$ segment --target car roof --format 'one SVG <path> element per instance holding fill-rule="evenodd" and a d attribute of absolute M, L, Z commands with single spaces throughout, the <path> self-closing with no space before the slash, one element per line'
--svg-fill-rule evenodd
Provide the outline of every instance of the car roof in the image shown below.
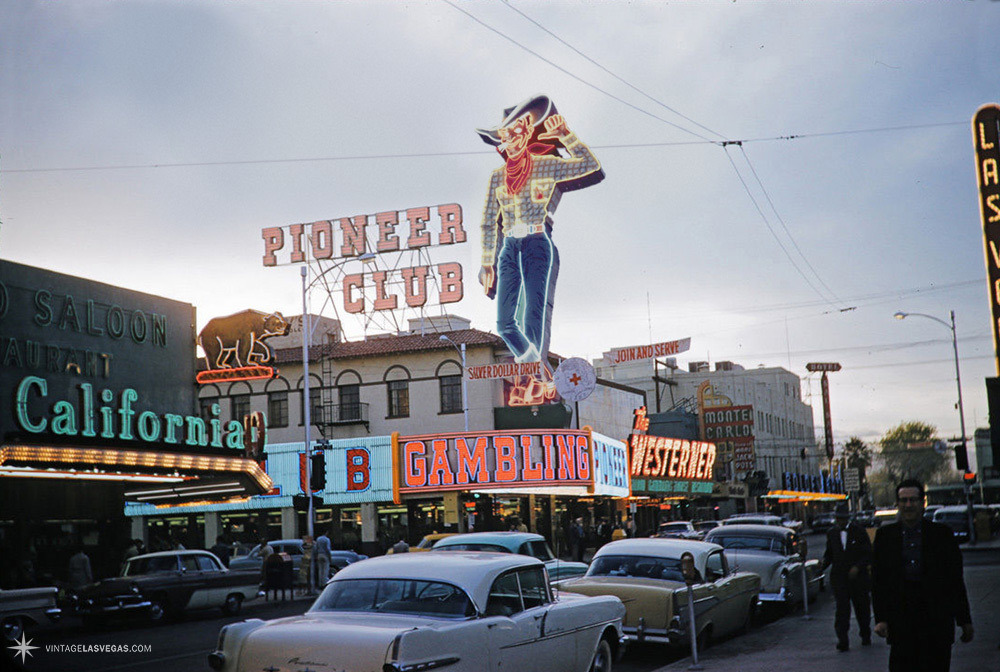
<path fill-rule="evenodd" d="M 761 520 L 776 521 L 780 522 L 781 518 L 777 516 L 769 514 L 742 514 L 740 515 L 731 517 L 721 521 L 722 524 L 727 526 L 735 524 L 748 524 L 739 521 L 750 520 Z"/>
<path fill-rule="evenodd" d="M 544 567 L 544 563 L 532 557 L 514 554 L 461 551 L 435 554 L 423 553 L 403 553 L 380 556 L 349 565 L 336 573 L 331 582 L 354 579 L 405 579 L 439 581 L 458 586 L 468 593 L 480 611 L 484 611 L 489 590 L 497 576 L 508 570 L 524 567 Z"/>
<path fill-rule="evenodd" d="M 604 555 L 636 555 L 679 559 L 684 552 L 689 552 L 694 556 L 695 564 L 699 571 L 703 570 L 707 556 L 713 550 L 722 550 L 721 546 L 713 543 L 691 540 L 668 538 L 633 538 L 614 541 L 604 545 L 594 554 L 594 559 Z"/>
<path fill-rule="evenodd" d="M 169 556 L 174 557 L 188 555 L 199 555 L 215 557 L 215 555 L 208 551 L 197 549 L 193 549 L 189 550 L 176 550 L 162 551 L 138 555 L 128 559 L 128 561 L 155 557 L 165 557 Z"/>
<path fill-rule="evenodd" d="M 725 536 L 767 536 L 781 538 L 783 539 L 795 533 L 792 529 L 781 526 L 764 525 L 747 523 L 739 523 L 720 526 L 709 531 L 708 535 L 712 537 Z"/>
<path fill-rule="evenodd" d="M 471 543 L 500 545 L 514 552 L 526 541 L 544 541 L 544 537 L 540 534 L 520 532 L 474 532 L 472 533 L 456 534 L 441 539 L 435 544 L 435 548 L 459 544 Z"/>

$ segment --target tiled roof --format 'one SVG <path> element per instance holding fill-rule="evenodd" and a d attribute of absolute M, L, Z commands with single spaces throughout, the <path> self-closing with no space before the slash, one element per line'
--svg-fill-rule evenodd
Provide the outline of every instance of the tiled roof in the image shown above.
<path fill-rule="evenodd" d="M 341 359 L 390 355 L 395 354 L 441 350 L 452 350 L 453 346 L 450 342 L 439 340 L 442 335 L 446 336 L 457 344 L 465 343 L 469 346 L 487 346 L 507 348 L 500 336 L 475 329 L 465 329 L 446 332 L 437 332 L 424 335 L 414 334 L 369 338 L 365 340 L 310 346 L 310 361 L 324 357 L 334 359 Z M 275 352 L 277 364 L 298 362 L 302 360 L 301 347 L 279 349 Z"/>

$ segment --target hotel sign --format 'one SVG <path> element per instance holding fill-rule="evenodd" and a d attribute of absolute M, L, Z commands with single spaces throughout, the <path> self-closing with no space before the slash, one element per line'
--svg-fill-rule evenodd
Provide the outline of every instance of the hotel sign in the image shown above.
<path fill-rule="evenodd" d="M 1000 374 L 1000 106 L 991 103 L 980 108 L 973 119 L 972 130 L 975 151 L 980 210 L 984 237 L 988 287 L 992 317 L 991 321 L 994 340 L 994 348 L 998 374 Z"/>

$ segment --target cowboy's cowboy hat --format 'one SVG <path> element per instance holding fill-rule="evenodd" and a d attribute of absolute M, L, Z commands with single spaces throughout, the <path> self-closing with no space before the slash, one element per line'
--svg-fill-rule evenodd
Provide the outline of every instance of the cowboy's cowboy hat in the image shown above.
<path fill-rule="evenodd" d="M 538 127 L 542 125 L 545 119 L 558 113 L 554 105 L 546 95 L 538 95 L 530 98 L 513 107 L 505 108 L 503 120 L 496 127 L 489 129 L 476 129 L 483 141 L 490 145 L 497 146 L 501 144 L 499 133 L 500 129 L 509 126 L 527 113 L 531 113 L 533 127 Z"/>

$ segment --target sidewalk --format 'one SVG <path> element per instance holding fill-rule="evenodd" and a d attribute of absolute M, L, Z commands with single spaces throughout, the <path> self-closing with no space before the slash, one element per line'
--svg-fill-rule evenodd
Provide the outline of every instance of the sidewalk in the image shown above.
<path fill-rule="evenodd" d="M 887 672 L 889 648 L 884 640 L 874 635 L 872 647 L 862 647 L 852 614 L 850 651 L 841 653 L 835 649 L 836 638 L 833 631 L 834 603 L 829 588 L 810 608 L 811 621 L 802 620 L 801 609 L 763 626 L 751 630 L 748 634 L 731 638 L 709 647 L 699 658 L 705 672 Z M 971 645 L 956 642 L 952 650 L 952 672 L 1000 672 L 1000 653 L 997 649 L 1000 626 L 1000 572 L 996 563 L 991 562 L 965 568 L 965 576 L 976 633 Z M 655 672 L 676 672 L 687 669 L 692 663 L 690 656 L 661 668 Z M 993 544 L 992 550 L 1000 550 L 1000 544 Z"/>

